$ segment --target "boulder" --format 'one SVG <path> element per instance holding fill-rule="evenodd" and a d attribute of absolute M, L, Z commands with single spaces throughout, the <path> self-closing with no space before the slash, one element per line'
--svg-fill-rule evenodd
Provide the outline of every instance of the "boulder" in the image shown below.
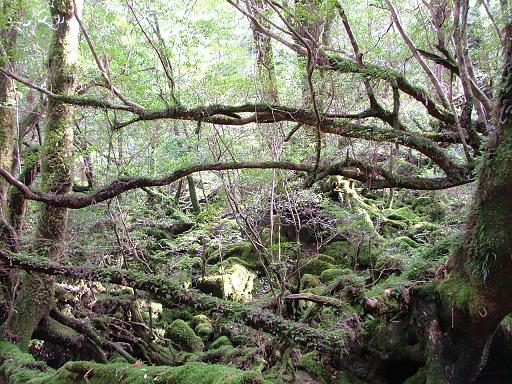
<path fill-rule="evenodd" d="M 199 352 L 204 349 L 204 345 L 201 339 L 196 335 L 194 331 L 184 320 L 178 319 L 173 322 L 167 329 L 165 335 L 168 338 L 176 345 L 184 351 L 189 352 Z"/>
<path fill-rule="evenodd" d="M 229 299 L 236 301 L 248 301 L 252 299 L 252 293 L 254 286 L 254 279 L 256 278 L 256 274 L 247 269 L 246 267 L 238 263 L 232 263 L 231 265 L 227 264 L 220 267 L 217 274 L 200 279 L 197 286 L 202 291 L 211 294 L 220 298 Z"/>

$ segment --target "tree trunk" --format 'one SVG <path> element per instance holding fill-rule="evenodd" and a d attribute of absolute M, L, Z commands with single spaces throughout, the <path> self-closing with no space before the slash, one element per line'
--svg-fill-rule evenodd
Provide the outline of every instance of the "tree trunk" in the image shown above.
<path fill-rule="evenodd" d="M 13 80 L 0 73 L 0 166 L 6 169 L 10 170 L 12 166 L 12 154 L 14 143 L 14 128 L 16 105 L 16 88 Z M 8 60 L 3 57 L 3 52 L 0 56 L 0 67 L 11 70 L 15 53 L 17 29 L 17 22 L 19 21 L 21 10 L 21 0 L 8 0 L 3 2 L 3 14 L 6 21 L 5 27 L 0 30 L 0 42 L 4 50 Z M 3 219 L 8 186 L 8 183 L 3 179 L 0 182 L 0 207 Z"/>
<path fill-rule="evenodd" d="M 47 119 L 42 157 L 42 188 L 53 194 L 65 194 L 71 191 L 72 186 L 73 150 L 73 106 L 51 98 L 48 102 Z M 57 2 L 51 0 L 50 8 L 53 21 L 54 33 L 49 55 L 49 88 L 57 94 L 71 95 L 75 92 L 76 82 L 74 73 L 77 62 L 79 29 L 78 23 L 74 15 L 74 4 L 81 8 L 81 0 L 62 0 Z M 30 273 L 24 278 L 21 289 L 14 304 L 14 310 L 4 325 L 3 330 L 4 336 L 18 343 L 22 349 L 27 349 L 31 336 L 41 319 L 48 315 L 53 300 L 54 286 L 52 276 Z M 34 254 L 55 261 L 59 261 L 67 220 L 67 209 L 48 205 L 42 208 L 34 245 Z"/>
<path fill-rule="evenodd" d="M 10 170 L 12 166 L 14 142 L 14 135 L 16 104 L 16 88 L 13 80 L 0 73 L 0 167 Z M 0 29 L 0 42 L 4 51 L 0 56 L 0 67 L 11 70 L 14 64 L 14 60 L 16 52 L 17 23 L 19 22 L 22 8 L 20 0 L 8 0 L 3 2 L 3 13 L 6 23 L 4 28 Z M 18 238 L 15 232 L 9 224 L 7 220 L 6 208 L 7 196 L 9 185 L 3 178 L 0 182 L 0 245 L 11 250 L 18 250 Z"/>
<path fill-rule="evenodd" d="M 187 178 L 190 200 L 191 198 L 192 208 L 193 212 L 197 214 L 201 212 L 201 209 L 198 200 L 197 195 L 196 186 L 194 178 L 190 175 Z"/>
<path fill-rule="evenodd" d="M 439 324 L 443 334 L 432 338 L 435 345 L 432 352 L 438 356 L 431 360 L 435 369 L 431 369 L 431 376 L 444 383 L 470 383 L 474 381 L 485 364 L 489 347 L 498 324 L 512 309 L 512 260 L 511 255 L 512 241 L 512 35 L 510 17 L 506 29 L 506 48 L 504 54 L 503 82 L 496 110 L 497 130 L 492 137 L 483 160 L 473 208 L 466 227 L 463 245 L 454 255 L 451 261 L 451 271 L 449 277 L 439 285 L 445 306 L 444 324 Z"/>
<path fill-rule="evenodd" d="M 260 32 L 254 23 L 252 23 L 253 37 L 256 55 L 256 77 L 259 95 L 260 99 L 265 102 L 274 103 L 278 103 L 278 94 L 276 84 L 276 80 L 271 37 Z M 251 0 L 251 6 L 261 12 L 265 12 L 266 6 L 262 0 Z M 269 27 L 268 23 L 262 18 L 256 16 L 258 20 L 265 28 Z"/>

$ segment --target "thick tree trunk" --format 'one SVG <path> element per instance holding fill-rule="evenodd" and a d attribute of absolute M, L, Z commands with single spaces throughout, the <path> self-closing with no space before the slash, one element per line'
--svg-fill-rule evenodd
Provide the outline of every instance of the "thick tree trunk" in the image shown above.
<path fill-rule="evenodd" d="M 72 186 L 73 112 L 75 107 L 51 98 L 48 102 L 47 120 L 42 158 L 42 178 L 43 188 L 48 192 L 55 194 L 65 194 L 71 191 Z M 51 0 L 50 5 L 54 29 L 54 34 L 49 56 L 50 89 L 57 94 L 70 95 L 74 93 L 76 85 L 74 72 L 77 63 L 79 28 L 78 23 L 74 15 L 74 5 L 81 9 L 81 0 L 63 0 L 56 2 Z M 14 310 L 4 325 L 3 330 L 4 336 L 17 342 L 22 349 L 26 349 L 33 333 L 39 322 L 49 313 L 53 300 L 54 286 L 52 276 L 31 273 L 23 280 L 21 289 L 14 304 Z M 42 209 L 34 246 L 34 253 L 54 261 L 59 261 L 67 220 L 67 209 L 48 205 Z"/>
<path fill-rule="evenodd" d="M 14 133 L 16 109 L 16 88 L 13 80 L 0 73 L 0 167 L 7 169 L 11 169 L 14 144 Z M 3 2 L 3 13 L 6 23 L 4 28 L 0 29 L 0 42 L 4 51 L 0 56 L 0 67 L 11 70 L 14 64 L 15 53 L 16 49 L 17 25 L 19 21 L 22 9 L 20 0 L 8 0 Z M 9 185 L 3 178 L 0 182 L 0 245 L 11 250 L 18 250 L 18 238 L 15 232 L 9 224 L 7 220 L 6 208 L 7 196 Z"/>
<path fill-rule="evenodd" d="M 438 357 L 431 360 L 437 368 L 432 370 L 431 375 L 444 383 L 468 383 L 473 382 L 485 364 L 489 347 L 498 324 L 512 309 L 512 259 L 511 255 L 512 245 L 512 74 L 512 31 L 509 17 L 509 23 L 506 28 L 506 49 L 504 53 L 504 63 L 502 88 L 496 109 L 497 129 L 492 138 L 483 161 L 473 209 L 468 221 L 462 246 L 452 258 L 450 276 L 440 285 L 445 307 L 445 324 L 440 324 L 440 333 L 431 339 L 434 343 L 433 353 Z"/>
<path fill-rule="evenodd" d="M 13 80 L 0 73 L 0 167 L 7 169 L 11 169 L 12 165 L 12 155 L 14 144 L 14 129 L 16 105 L 16 99 L 15 95 L 16 91 L 15 85 Z M 0 29 L 0 41 L 7 57 L 4 59 L 4 52 L 0 56 L 0 67 L 11 70 L 15 54 L 17 27 L 21 11 L 21 0 L 8 0 L 3 2 L 3 16 L 6 22 L 5 28 Z M 3 220 L 7 192 L 9 185 L 3 178 L 0 182 L 0 206 Z"/>

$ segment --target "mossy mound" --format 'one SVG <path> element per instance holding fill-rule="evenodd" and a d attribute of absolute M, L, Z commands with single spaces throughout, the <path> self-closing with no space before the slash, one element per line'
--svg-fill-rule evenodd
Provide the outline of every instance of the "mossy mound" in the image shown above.
<path fill-rule="evenodd" d="M 377 260 L 378 256 L 380 252 L 380 244 L 374 241 L 368 240 L 362 240 L 359 244 L 357 248 L 356 255 L 356 260 L 359 265 L 363 267 L 373 267 Z"/>
<path fill-rule="evenodd" d="M 304 274 L 309 274 L 313 275 L 320 276 L 323 271 L 330 269 L 335 268 L 335 265 L 330 262 L 324 260 L 325 255 L 316 255 L 310 257 L 304 258 L 301 262 L 301 272 Z"/>
<path fill-rule="evenodd" d="M 231 258 L 236 258 L 241 260 L 242 264 L 248 268 L 255 270 L 259 270 L 261 267 L 260 259 L 258 254 L 252 243 L 246 241 L 242 241 L 231 245 L 227 248 L 225 256 L 226 259 Z"/>
<path fill-rule="evenodd" d="M 175 367 L 157 366 L 135 366 L 124 363 L 101 364 L 81 361 L 69 362 L 56 371 L 47 367 L 44 363 L 35 361 L 32 355 L 20 351 L 17 346 L 4 341 L 0 341 L 0 382 L 8 384 L 109 384 L 115 383 L 132 384 L 245 384 L 263 384 L 268 383 L 258 371 L 244 371 L 228 366 L 217 364 L 207 364 L 199 362 L 194 362 Z"/>
<path fill-rule="evenodd" d="M 165 336 L 171 340 L 175 344 L 179 346 L 183 351 L 190 352 L 198 352 L 204 350 L 204 345 L 201 339 L 196 335 L 194 331 L 184 320 L 178 319 L 171 324 L 166 331 Z"/>
<path fill-rule="evenodd" d="M 353 260 L 355 254 L 355 250 L 352 244 L 348 241 L 336 241 L 321 249 L 322 253 L 335 259 L 335 264 L 344 267 L 348 268 L 352 266 Z"/>
<path fill-rule="evenodd" d="M 209 345 L 209 349 L 219 349 L 219 348 L 228 346 L 232 347 L 232 344 L 229 338 L 228 337 L 223 335 L 219 337 L 215 340 Z"/>
<path fill-rule="evenodd" d="M 192 327 L 195 327 L 200 324 L 212 324 L 212 322 L 205 314 L 194 315 L 190 323 Z"/>
<path fill-rule="evenodd" d="M 412 209 L 419 215 L 428 217 L 428 219 L 435 222 L 439 222 L 444 219 L 448 210 L 448 206 L 445 200 L 441 196 L 421 195 L 415 199 L 412 203 Z"/>
<path fill-rule="evenodd" d="M 386 218 L 390 220 L 403 221 L 413 223 L 422 221 L 420 217 L 413 211 L 407 207 L 402 207 L 400 208 L 390 209 L 383 211 Z"/>
<path fill-rule="evenodd" d="M 161 314 L 161 322 L 168 324 L 172 323 L 174 320 L 181 319 L 187 321 L 193 320 L 193 315 L 190 310 L 191 309 L 186 308 L 182 309 L 183 308 L 169 308 L 163 307 Z"/>
<path fill-rule="evenodd" d="M 349 269 L 331 268 L 333 269 L 328 269 L 322 272 L 320 276 L 320 281 L 323 283 L 328 283 L 334 280 L 336 280 L 345 275 L 349 275 L 353 274 L 353 271 Z"/>
<path fill-rule="evenodd" d="M 333 264 L 336 262 L 334 257 L 327 255 L 323 254 L 319 254 L 316 256 L 318 260 L 320 260 Z"/>
<path fill-rule="evenodd" d="M 309 289 L 317 287 L 322 285 L 322 283 L 319 277 L 315 275 L 309 274 L 304 274 L 301 279 L 301 289 Z"/>
<path fill-rule="evenodd" d="M 209 293 L 220 298 L 229 299 L 236 301 L 248 301 L 252 299 L 252 293 L 254 285 L 255 274 L 242 265 L 237 263 L 231 263 L 231 265 L 223 266 L 219 267 L 218 274 L 212 276 L 208 276 L 202 279 L 198 283 L 198 288 L 204 292 Z"/>
<path fill-rule="evenodd" d="M 203 341 L 207 341 L 212 337 L 214 333 L 214 329 L 212 324 L 210 323 L 200 323 L 194 328 L 196 335 L 202 339 Z"/>

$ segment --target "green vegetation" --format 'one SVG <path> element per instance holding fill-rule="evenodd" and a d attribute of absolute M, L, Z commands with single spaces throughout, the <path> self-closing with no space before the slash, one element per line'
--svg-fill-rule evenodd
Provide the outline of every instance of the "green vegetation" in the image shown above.
<path fill-rule="evenodd" d="M 512 328 L 512 257 L 512 65 L 510 1 L 423 1 L 385 0 L 373 3 L 326 0 L 168 1 L 2 0 L 0 8 L 0 383 L 166 384 L 303 384 L 398 384 L 512 382 Z"/>

